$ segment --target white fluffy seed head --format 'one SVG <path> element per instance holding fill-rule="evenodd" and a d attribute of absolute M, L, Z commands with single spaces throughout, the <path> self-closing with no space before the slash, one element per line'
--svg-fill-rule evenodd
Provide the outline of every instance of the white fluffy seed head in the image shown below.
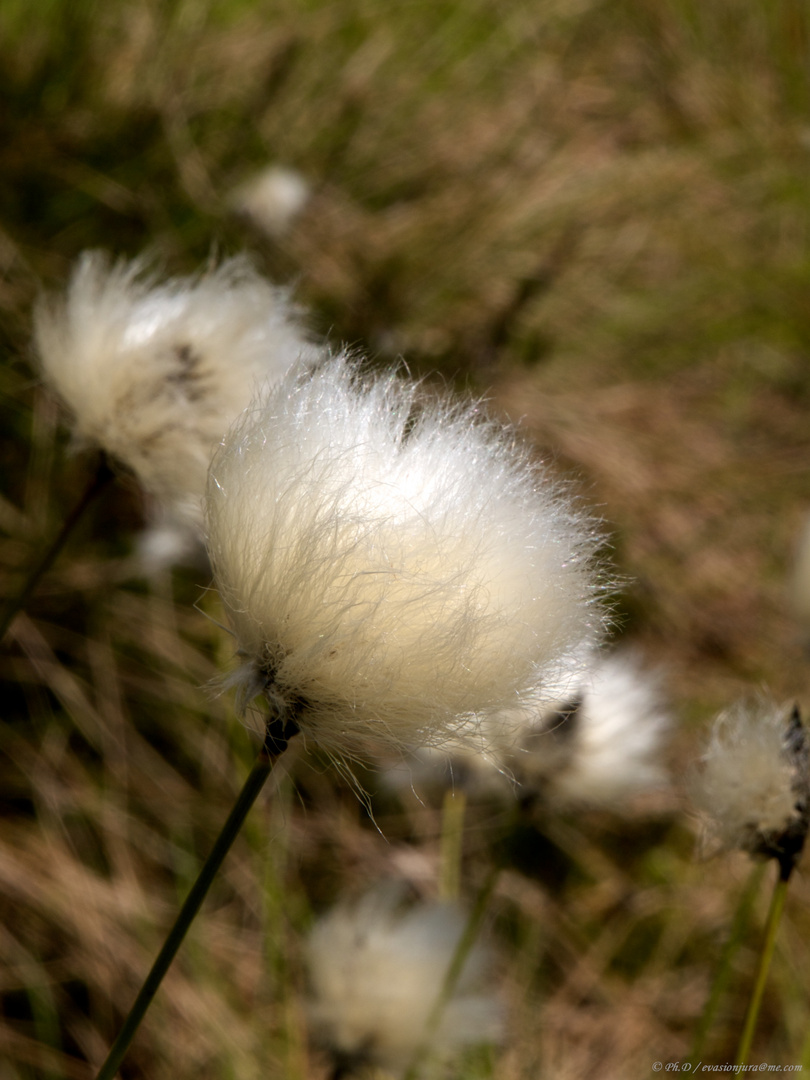
<path fill-rule="evenodd" d="M 269 166 L 237 188 L 231 196 L 230 203 L 234 211 L 247 217 L 259 230 L 274 238 L 283 236 L 303 210 L 312 195 L 311 186 L 301 174 L 295 170 L 281 165 Z"/>
<path fill-rule="evenodd" d="M 292 374 L 233 427 L 211 465 L 207 499 L 209 552 L 220 592 L 245 660 L 241 681 L 248 697 L 262 689 L 281 712 L 300 706 L 301 729 L 338 754 L 366 756 L 370 743 L 403 746 L 438 744 L 482 714 L 506 707 L 529 681 L 540 681 L 581 636 L 598 637 L 604 620 L 593 567 L 594 531 L 503 428 L 481 419 L 480 408 L 450 400 L 420 401 L 420 388 L 393 373 L 374 379 L 343 354 L 302 378 Z"/>
<path fill-rule="evenodd" d="M 300 358 L 314 362 L 319 351 L 307 341 L 286 291 L 270 285 L 240 256 L 196 277 L 178 278 L 158 283 L 141 260 L 111 262 L 103 252 L 84 252 L 75 267 L 64 296 L 42 299 L 35 312 L 35 345 L 44 378 L 72 413 L 75 433 L 80 440 L 100 445 L 109 455 L 128 466 L 165 512 L 200 527 L 206 474 L 212 451 L 234 418 L 246 407 L 259 384 L 276 381 Z"/>
<path fill-rule="evenodd" d="M 638 793 L 662 786 L 666 776 L 661 758 L 671 723 L 656 673 L 646 670 L 636 655 L 627 651 L 594 655 L 587 672 L 573 672 L 569 686 L 554 707 L 540 709 L 536 718 L 522 733 L 512 762 L 517 776 L 530 787 L 537 784 L 552 802 L 611 807 Z"/>
<path fill-rule="evenodd" d="M 554 806 L 578 805 L 616 808 L 632 796 L 661 787 L 667 781 L 662 756 L 671 724 L 656 672 L 647 670 L 634 651 L 607 653 L 589 647 L 577 649 L 559 669 L 557 678 L 523 692 L 519 706 L 484 719 L 478 740 L 485 752 L 475 752 L 475 744 L 453 748 L 449 756 L 439 751 L 422 750 L 388 770 L 385 777 L 394 787 L 412 786 L 420 790 L 457 784 L 477 794 L 505 794 L 516 789 L 525 794 L 537 794 Z"/>
<path fill-rule="evenodd" d="M 159 514 L 142 530 L 137 539 L 135 547 L 140 566 L 148 576 L 153 576 L 174 565 L 205 562 L 205 555 L 201 543 L 200 529 L 187 520 L 169 513 L 165 515 Z"/>
<path fill-rule="evenodd" d="M 400 891 L 390 888 L 374 890 L 354 904 L 336 907 L 315 925 L 308 942 L 307 955 L 310 989 L 308 1012 L 313 1038 L 333 1055 L 346 1071 L 373 1065 L 399 1075 L 407 1068 L 426 1037 L 426 1029 L 466 922 L 463 913 L 455 904 L 423 903 L 407 906 Z M 447 1057 L 469 1045 L 500 1042 L 503 1034 L 502 1006 L 491 990 L 491 956 L 480 942 L 470 950 L 452 998 L 445 1007 L 431 1049 L 434 1057 Z"/>
<path fill-rule="evenodd" d="M 805 732 L 796 709 L 779 707 L 763 698 L 750 703 L 740 703 L 718 716 L 712 728 L 708 744 L 701 760 L 701 768 L 692 779 L 691 790 L 693 801 L 702 818 L 705 845 L 708 850 L 738 849 L 784 862 L 794 860 L 802 850 L 810 819 L 810 757 Z"/>

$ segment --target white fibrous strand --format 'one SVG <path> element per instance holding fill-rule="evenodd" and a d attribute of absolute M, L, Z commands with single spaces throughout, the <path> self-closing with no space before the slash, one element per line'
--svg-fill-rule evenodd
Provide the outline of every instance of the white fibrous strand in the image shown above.
<path fill-rule="evenodd" d="M 308 341 L 287 291 L 264 280 L 244 257 L 235 257 L 200 275 L 158 281 L 141 259 L 112 261 L 104 252 L 90 251 L 79 257 L 63 296 L 43 297 L 35 311 L 34 342 L 44 379 L 69 409 L 78 442 L 96 445 L 133 471 L 164 517 L 185 522 L 200 532 L 206 474 L 213 449 L 236 416 L 246 407 L 259 386 L 279 380 L 296 361 L 315 361 L 321 351 Z"/>
<path fill-rule="evenodd" d="M 244 663 L 238 678 L 245 700 L 263 690 L 275 713 L 297 712 L 303 733 L 340 754 L 365 756 L 370 743 L 401 747 L 442 744 L 456 731 L 472 730 L 483 715 L 514 703 L 523 687 L 550 678 L 573 641 L 600 636 L 605 618 L 594 560 L 598 532 L 505 428 L 484 418 L 480 405 L 425 398 L 420 387 L 393 372 L 374 378 L 343 354 L 303 377 L 292 374 L 232 428 L 210 467 L 207 503 L 209 556 Z"/>
<path fill-rule="evenodd" d="M 313 1040 L 330 1054 L 334 1068 L 332 1075 L 348 1075 L 373 1066 L 401 1076 L 421 1046 L 466 922 L 463 911 L 455 904 L 420 902 L 409 906 L 396 888 L 377 888 L 353 904 L 340 904 L 315 924 L 308 941 L 306 954 L 310 991 L 307 1011 Z M 477 943 L 468 954 L 454 992 L 442 1012 L 430 1050 L 432 1059 L 448 1059 L 468 1046 L 499 1043 L 503 1036 L 503 1008 L 491 987 L 492 958 L 486 946 Z"/>
<path fill-rule="evenodd" d="M 755 855 L 774 858 L 785 868 L 791 867 L 802 850 L 810 821 L 810 755 L 806 734 L 797 708 L 781 707 L 763 698 L 748 703 L 740 703 L 720 715 L 714 723 L 700 767 L 691 784 L 693 802 L 702 819 L 706 848 L 723 850 L 740 849 Z"/>

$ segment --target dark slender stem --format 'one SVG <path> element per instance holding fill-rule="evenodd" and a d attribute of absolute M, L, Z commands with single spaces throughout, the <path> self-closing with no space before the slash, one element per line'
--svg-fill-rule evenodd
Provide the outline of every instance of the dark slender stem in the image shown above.
<path fill-rule="evenodd" d="M 0 617 L 0 642 L 4 637 L 18 612 L 24 609 L 42 578 L 53 564 L 71 533 L 93 501 L 114 478 L 114 474 L 105 457 L 101 460 L 93 478 L 56 535 L 39 560 L 29 572 L 27 579 L 18 594 L 7 602 Z"/>
<path fill-rule="evenodd" d="M 179 948 L 238 832 L 276 762 L 286 748 L 288 739 L 298 730 L 294 723 L 277 720 L 269 722 L 265 742 L 238 796 L 235 804 L 174 923 L 110 1051 L 97 1076 L 97 1080 L 112 1080 L 115 1075 L 144 1016 Z"/>

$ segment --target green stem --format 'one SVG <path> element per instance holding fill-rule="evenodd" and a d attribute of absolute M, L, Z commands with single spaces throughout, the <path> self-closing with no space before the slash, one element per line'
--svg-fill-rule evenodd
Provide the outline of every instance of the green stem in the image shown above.
<path fill-rule="evenodd" d="M 445 794 L 443 803 L 440 864 L 439 898 L 444 901 L 457 901 L 460 893 L 464 821 L 466 806 L 466 797 L 463 791 L 450 789 Z"/>
<path fill-rule="evenodd" d="M 500 872 L 500 866 L 495 866 L 490 872 L 479 892 L 463 932 L 456 947 L 441 988 L 425 1028 L 423 1039 L 402 1080 L 416 1080 L 420 1069 L 428 1055 L 440 1025 L 445 1009 L 452 998 L 470 952 L 478 935 Z"/>
<path fill-rule="evenodd" d="M 298 730 L 293 722 L 273 721 L 269 726 L 264 745 L 257 758 L 218 837 L 172 927 L 110 1051 L 97 1076 L 97 1080 L 113 1080 L 135 1034 L 204 899 L 240 828 L 277 760 L 286 748 L 288 739 Z"/>
<path fill-rule="evenodd" d="M 738 1049 L 735 1064 L 740 1065 L 747 1064 L 773 953 L 778 930 L 785 903 L 790 876 L 794 865 L 792 860 L 780 863 L 780 871 L 775 885 L 767 918 L 765 938 L 760 956 L 754 987 L 752 992 Z"/>
<path fill-rule="evenodd" d="M 717 969 L 705 1007 L 698 1023 L 689 1060 L 692 1066 L 702 1060 L 707 1038 L 715 1019 L 721 1002 L 731 981 L 733 960 L 746 935 L 754 899 L 758 892 L 765 867 L 764 863 L 755 865 L 746 884 L 736 909 L 728 937 L 722 949 Z"/>
<path fill-rule="evenodd" d="M 93 478 L 56 535 L 39 560 L 30 571 L 26 580 L 18 594 L 7 602 L 0 617 L 0 642 L 4 638 L 6 633 L 18 612 L 24 609 L 42 578 L 53 564 L 71 533 L 88 508 L 105 487 L 114 479 L 114 474 L 106 459 L 102 458 Z"/>

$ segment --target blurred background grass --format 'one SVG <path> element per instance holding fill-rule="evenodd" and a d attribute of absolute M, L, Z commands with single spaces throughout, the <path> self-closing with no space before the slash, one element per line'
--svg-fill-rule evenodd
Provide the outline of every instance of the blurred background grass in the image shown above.
<path fill-rule="evenodd" d="M 78 495 L 93 464 L 71 453 L 58 409 L 39 386 L 30 359 L 30 305 L 41 289 L 59 287 L 83 248 L 154 252 L 169 272 L 187 273 L 215 254 L 248 248 L 268 275 L 293 283 L 316 332 L 490 395 L 495 410 L 520 421 L 609 524 L 618 571 L 626 577 L 619 633 L 665 667 L 678 725 L 670 756 L 676 776 L 698 755 L 700 724 L 738 694 L 765 686 L 806 703 L 806 652 L 789 601 L 791 553 L 809 503 L 810 19 L 802 0 L 541 0 L 376 3 L 371 0 L 133 0 L 110 3 L 6 0 L 0 8 L 0 406 L 2 410 L 0 580 L 5 593 Z M 123 481 L 89 517 L 4 645 L 0 863 L 0 1080 L 89 1077 L 114 1034 L 251 761 L 253 748 L 226 700 L 204 690 L 231 657 L 205 570 L 186 568 L 147 583 L 133 573 L 132 538 L 144 515 L 138 492 Z M 699 865 L 678 790 L 643 800 L 626 815 L 558 814 L 529 820 L 517 832 L 489 914 L 511 1010 L 510 1043 L 500 1055 L 472 1055 L 458 1076 L 646 1077 L 653 1061 L 684 1058 L 748 867 L 742 856 Z M 314 915 L 338 895 L 395 874 L 429 895 L 438 877 L 441 808 L 385 792 L 369 773 L 372 815 L 329 769 L 299 750 L 251 820 L 121 1072 L 124 1077 L 322 1077 L 325 1063 L 307 1047 L 300 940 Z M 755 1053 L 770 1062 L 799 1062 L 810 1018 L 807 888 L 802 879 L 794 887 Z M 268 238 L 230 210 L 234 188 L 273 162 L 296 169 L 313 187 L 308 205 L 284 235 Z M 484 877 L 509 812 L 487 802 L 470 807 L 462 868 L 465 893 Z M 741 954 L 708 1051 L 719 1062 L 732 1053 L 754 963 L 755 929 Z"/>

